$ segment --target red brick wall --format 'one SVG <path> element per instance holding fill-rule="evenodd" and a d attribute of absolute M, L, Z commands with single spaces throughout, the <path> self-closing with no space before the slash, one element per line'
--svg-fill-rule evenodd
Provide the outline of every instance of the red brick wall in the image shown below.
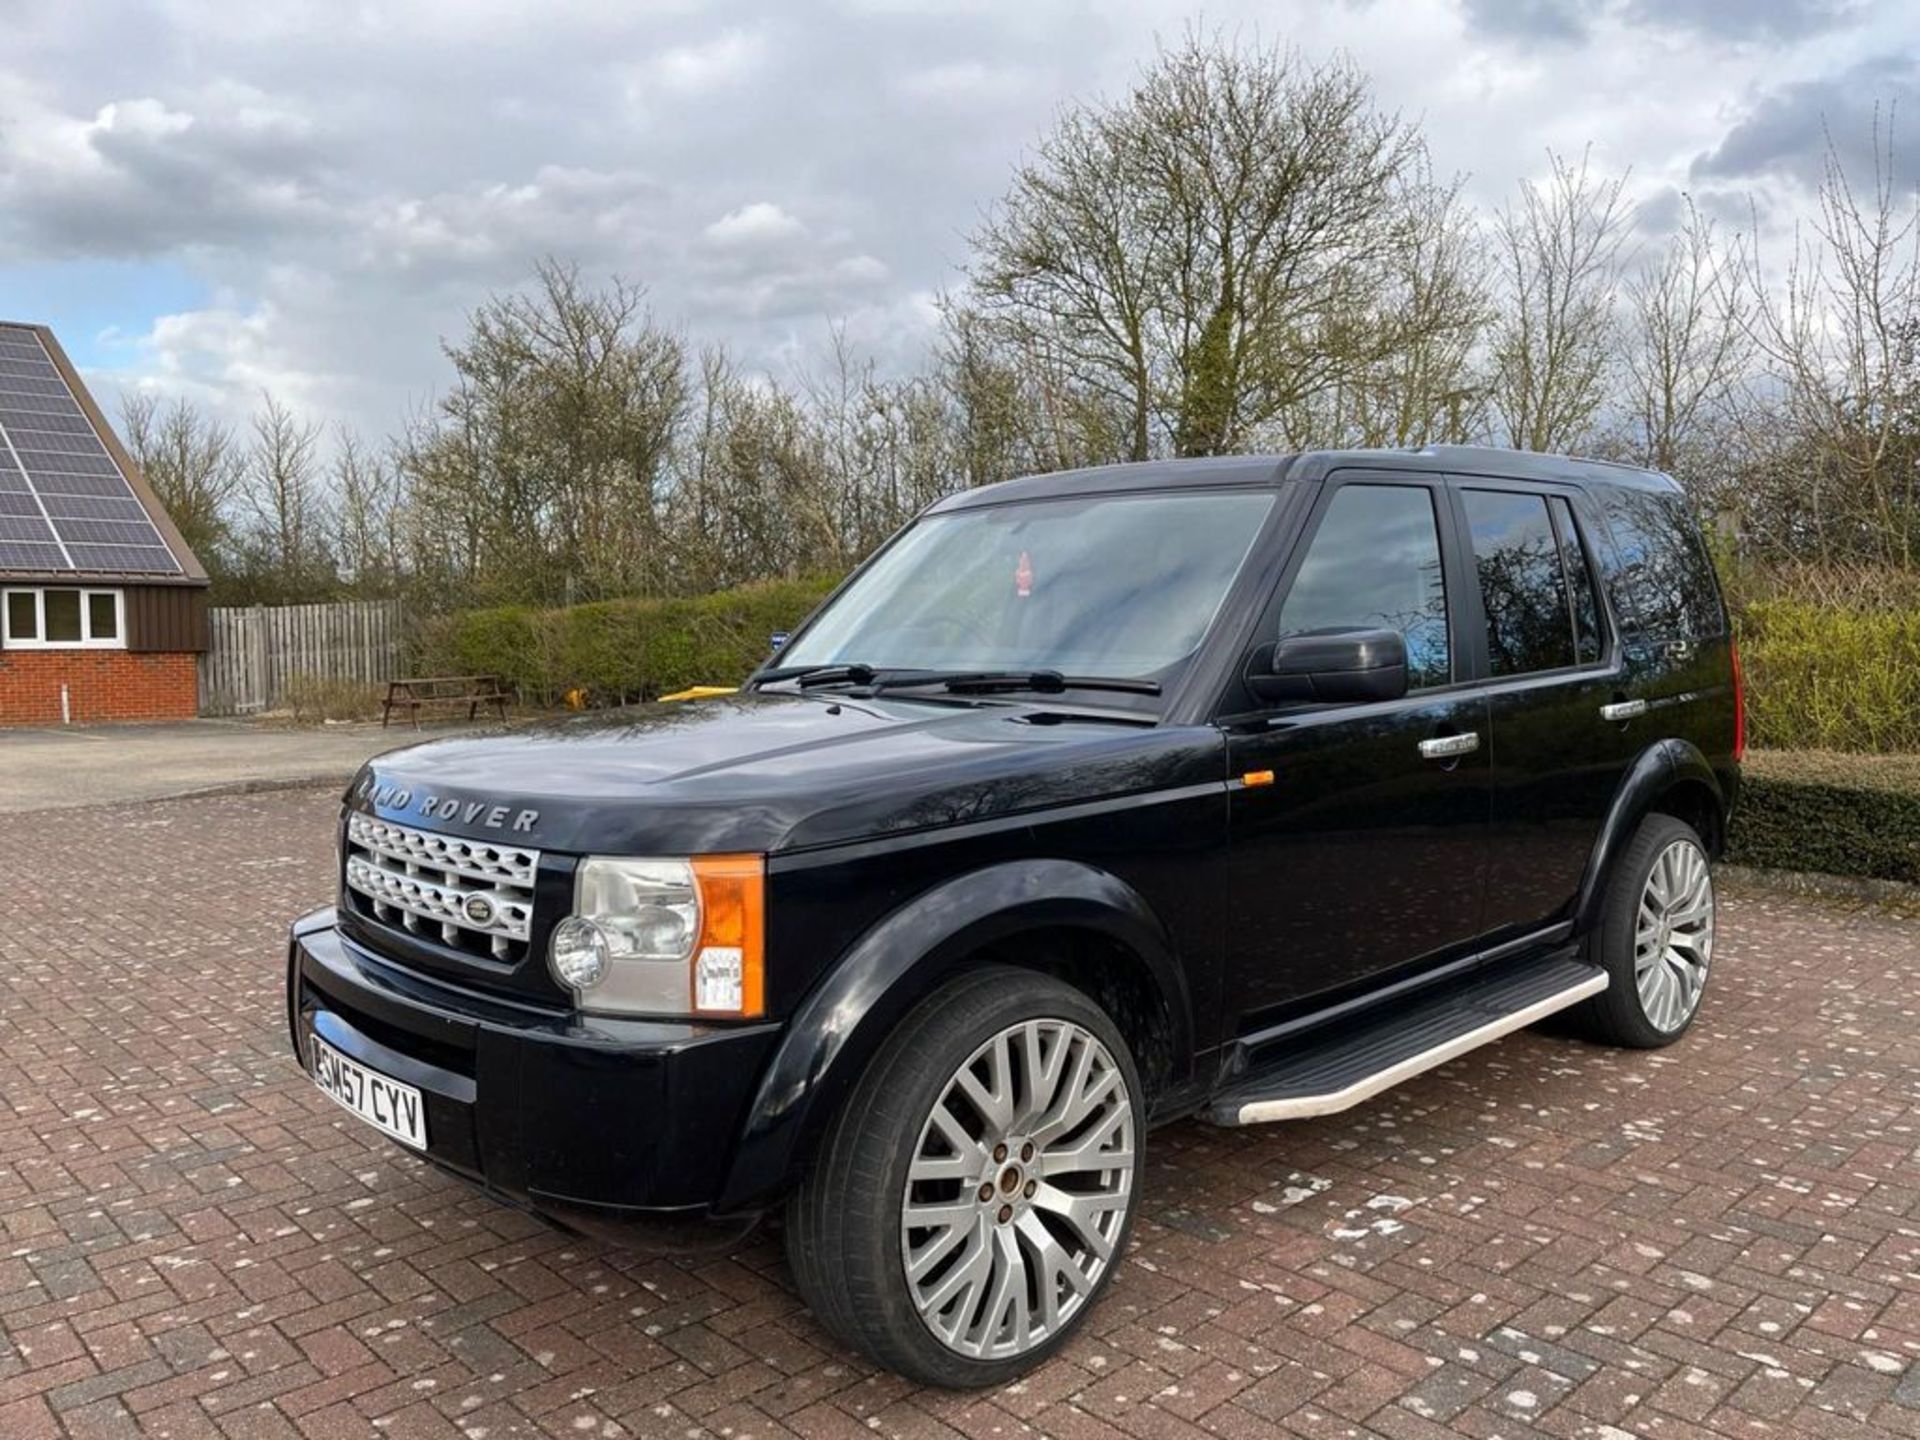
<path fill-rule="evenodd" d="M 71 719 L 75 724 L 114 720 L 148 720 L 193 718 L 198 706 L 196 657 L 190 653 L 132 653 L 122 650 L 42 650 L 0 649 L 0 725 L 41 725 L 61 723 L 61 684 L 68 686 Z"/>

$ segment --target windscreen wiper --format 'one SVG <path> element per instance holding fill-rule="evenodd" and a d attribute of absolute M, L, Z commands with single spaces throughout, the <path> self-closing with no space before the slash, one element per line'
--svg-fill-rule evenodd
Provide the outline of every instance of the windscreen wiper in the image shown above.
<path fill-rule="evenodd" d="M 801 690 L 838 684 L 879 689 L 895 685 L 910 685 L 932 683 L 960 673 L 911 667 L 876 666 L 862 662 L 835 662 L 767 671 L 755 678 L 758 684 L 792 680 Z"/>
<path fill-rule="evenodd" d="M 1056 669 L 1038 669 L 1021 671 L 930 672 L 876 680 L 875 692 L 940 685 L 953 694 L 975 694 L 1008 691 L 1031 691 L 1053 695 L 1073 689 L 1110 691 L 1146 695 L 1159 695 L 1162 688 L 1158 681 L 1137 678 L 1066 675 Z"/>
<path fill-rule="evenodd" d="M 1122 677 L 1070 676 L 1053 669 L 973 671 L 879 667 L 857 661 L 790 667 L 764 672 L 755 678 L 757 684 L 792 680 L 802 689 L 833 685 L 869 686 L 875 694 L 891 690 L 939 686 L 954 694 L 1028 691 L 1052 695 L 1071 689 L 1100 690 L 1146 695 L 1159 695 L 1162 687 L 1158 681 Z"/>
<path fill-rule="evenodd" d="M 879 671 L 871 665 L 857 662 L 847 663 L 830 663 L 785 667 L 764 671 L 753 678 L 756 684 L 793 680 L 802 686 L 838 683 L 865 685 L 873 683 Z"/>

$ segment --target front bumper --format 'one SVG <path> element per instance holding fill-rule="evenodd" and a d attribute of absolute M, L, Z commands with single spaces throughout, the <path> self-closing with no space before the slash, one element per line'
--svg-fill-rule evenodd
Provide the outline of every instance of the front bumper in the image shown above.
<path fill-rule="evenodd" d="M 342 935 L 329 908 L 302 918 L 291 929 L 287 973 L 288 1019 L 292 1042 L 303 1068 L 310 1068 L 309 1038 L 313 1033 L 361 1064 L 418 1088 L 424 1097 L 428 1159 L 507 1201 L 584 1230 L 618 1230 L 623 1241 L 654 1239 L 667 1246 L 732 1234 L 756 1218 L 714 1212 L 755 1087 L 779 1033 L 778 1025 L 731 1026 L 581 1017 L 456 988 L 396 967 Z"/>

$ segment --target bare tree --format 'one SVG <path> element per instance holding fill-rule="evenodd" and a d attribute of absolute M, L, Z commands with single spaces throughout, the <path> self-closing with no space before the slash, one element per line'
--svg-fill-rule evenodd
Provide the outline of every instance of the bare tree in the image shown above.
<path fill-rule="evenodd" d="M 335 579 L 328 541 L 331 522 L 317 453 L 321 432 L 318 424 L 302 420 L 271 394 L 263 391 L 261 408 L 252 419 L 252 442 L 247 452 L 241 497 L 249 522 L 246 548 L 263 597 L 282 600 L 315 598 L 314 592 L 331 589 Z"/>
<path fill-rule="evenodd" d="M 477 598 L 555 603 L 616 594 L 657 593 L 669 586 L 667 549 L 659 524 L 674 439 L 688 402 L 684 347 L 679 337 L 653 323 L 641 289 L 617 279 L 598 289 L 582 281 L 576 267 L 549 260 L 538 267 L 530 292 L 494 297 L 473 314 L 466 336 L 445 348 L 457 374 L 454 388 L 411 428 L 400 462 L 417 509 L 434 514 L 442 535 L 416 534 L 436 570 Z"/>
<path fill-rule="evenodd" d="M 1392 257 L 1385 281 L 1362 321 L 1395 341 L 1368 364 L 1356 367 L 1333 388 L 1284 418 L 1281 438 L 1289 448 L 1323 445 L 1405 446 L 1473 442 L 1486 432 L 1487 382 L 1481 357 L 1493 311 L 1480 224 L 1461 199 L 1459 185 L 1425 181 L 1410 187 L 1410 224 L 1405 243 Z"/>
<path fill-rule="evenodd" d="M 230 510 L 244 477 L 244 458 L 230 431 L 182 397 L 164 405 L 157 396 L 145 392 L 124 395 L 121 404 L 121 430 L 127 449 L 196 556 L 217 576 L 227 561 L 233 537 Z"/>
<path fill-rule="evenodd" d="M 369 447 L 353 430 L 344 427 L 337 433 L 331 471 L 333 490 L 334 551 L 344 579 L 358 596 L 394 593 L 406 567 L 403 472 L 390 458 Z"/>
<path fill-rule="evenodd" d="M 1749 273 L 1758 297 L 1749 331 L 1767 362 L 1769 400 L 1779 411 L 1792 445 L 1775 466 L 1755 520 L 1777 550 L 1813 550 L 1823 560 L 1864 558 L 1911 568 L 1920 539 L 1920 198 L 1896 185 L 1893 117 L 1875 115 L 1875 172 L 1865 192 L 1855 187 L 1830 140 L 1811 233 L 1800 235 L 1783 283 L 1768 289 L 1756 243 Z"/>
<path fill-rule="evenodd" d="M 1119 407 L 1128 417 L 1127 454 L 1138 460 L 1163 447 L 1183 455 L 1235 449 L 1289 409 L 1335 387 L 1402 341 L 1373 323 L 1372 305 L 1414 229 L 1408 198 L 1424 180 L 1422 145 L 1414 128 L 1375 108 L 1367 80 L 1345 61 L 1311 67 L 1286 50 L 1236 47 L 1196 36 L 1157 57 L 1122 102 L 1068 109 L 973 238 L 972 299 L 1017 349 L 1057 356 L 1076 385 Z"/>
<path fill-rule="evenodd" d="M 1624 280 L 1625 326 L 1621 403 L 1626 429 L 1624 452 L 1634 462 L 1674 474 L 1703 500 L 1720 501 L 1730 477 L 1723 458 L 1737 392 L 1747 375 L 1754 351 L 1747 329 L 1749 303 L 1739 251 L 1722 251 L 1712 226 L 1689 202 L 1684 220 L 1665 248 L 1642 263 Z"/>
<path fill-rule="evenodd" d="M 1076 358 L 1066 343 L 1037 330 L 1008 328 L 962 300 L 949 297 L 942 304 L 944 327 L 942 342 L 932 361 L 934 374 L 949 403 L 958 483 L 969 487 L 1018 475 L 1126 460 L 1134 454 L 1133 413 L 1111 394 L 1076 379 Z"/>
<path fill-rule="evenodd" d="M 1550 152 L 1551 174 L 1544 183 L 1522 182 L 1518 203 L 1505 208 L 1496 219 L 1497 255 L 1504 290 L 1492 339 L 1492 407 L 1508 444 L 1520 449 L 1552 452 L 1579 448 L 1589 441 L 1609 393 L 1616 342 L 1615 306 L 1620 282 L 1617 262 L 1632 213 L 1623 196 L 1624 177 L 1604 181 L 1591 175 L 1584 155 L 1577 167 Z"/>

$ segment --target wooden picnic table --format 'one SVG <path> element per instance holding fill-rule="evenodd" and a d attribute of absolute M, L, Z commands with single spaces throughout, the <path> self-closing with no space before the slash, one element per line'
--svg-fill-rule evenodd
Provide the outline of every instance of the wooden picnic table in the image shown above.
<path fill-rule="evenodd" d="M 493 707 L 504 722 L 511 695 L 497 675 L 411 677 L 390 680 L 383 708 L 382 728 L 387 727 L 395 710 L 407 710 L 415 728 L 419 728 L 421 711 L 425 708 L 456 708 L 465 704 L 469 723 L 474 720 L 482 706 Z"/>

